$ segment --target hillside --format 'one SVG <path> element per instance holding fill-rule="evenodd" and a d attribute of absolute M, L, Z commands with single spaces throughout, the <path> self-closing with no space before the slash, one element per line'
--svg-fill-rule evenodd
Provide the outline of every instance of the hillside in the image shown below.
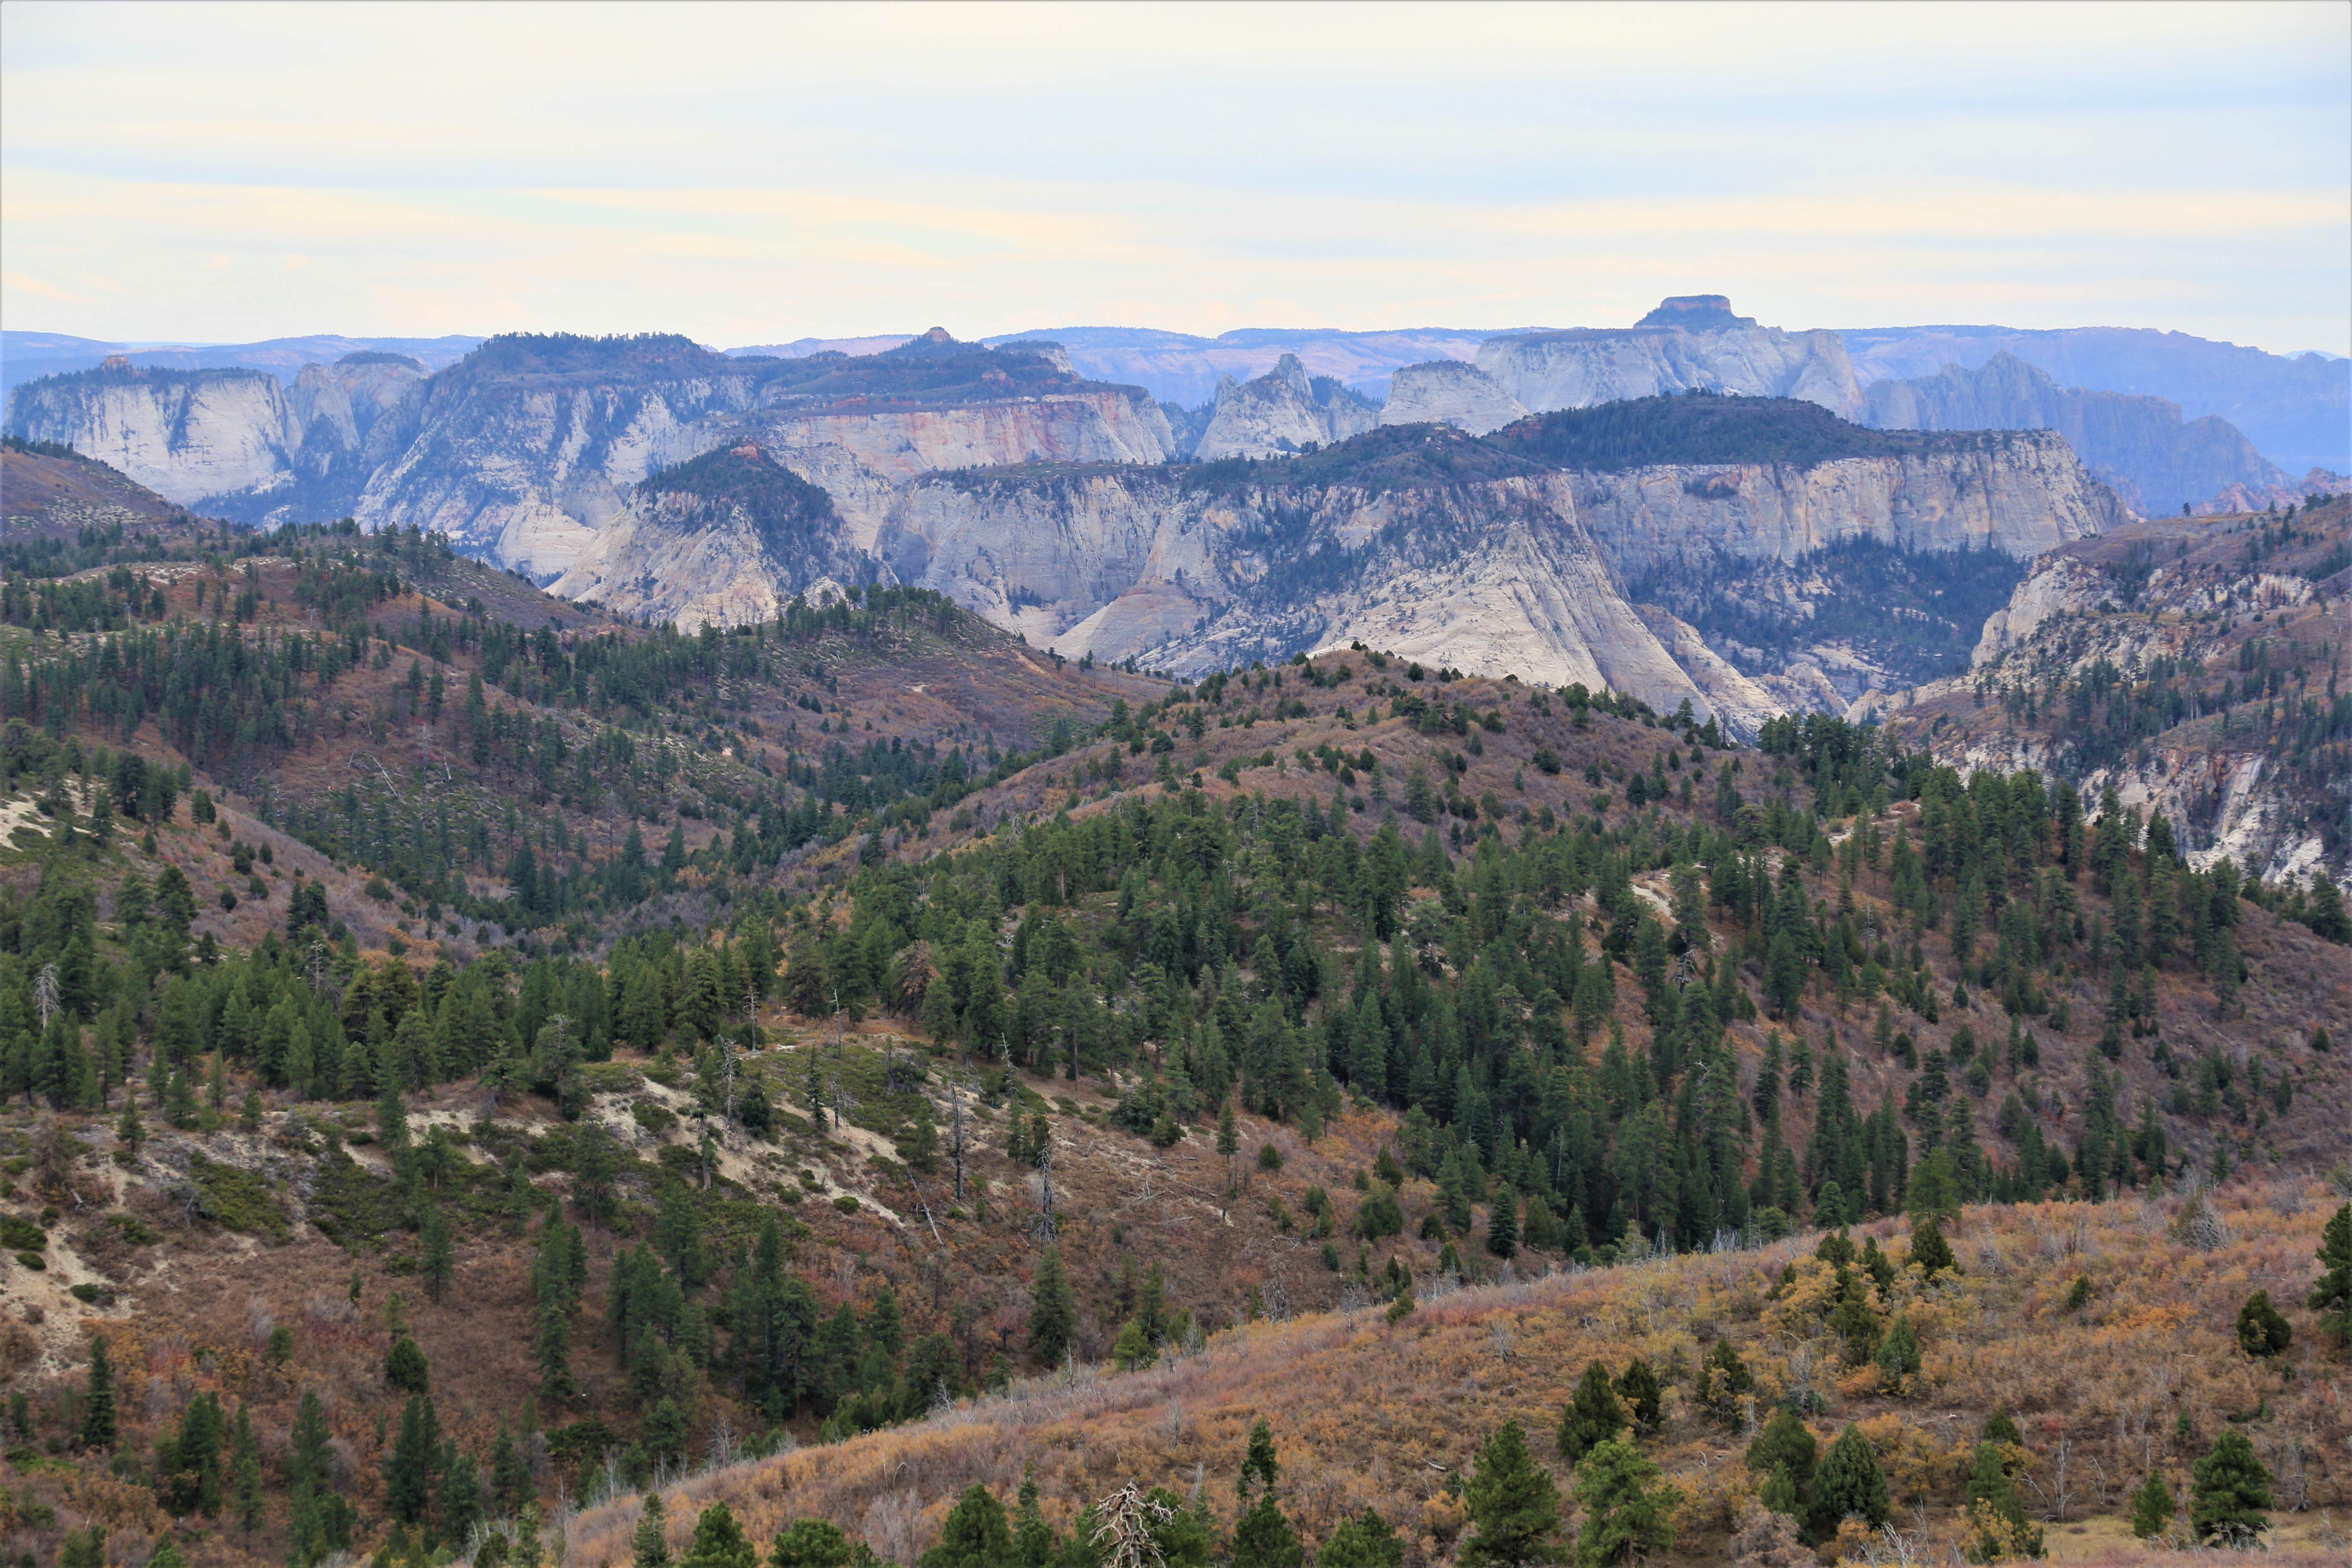
<path fill-rule="evenodd" d="M 2352 593 L 2352 499 L 2333 496 L 2308 505 L 2206 519 L 2166 518 L 2133 524 L 2045 554 L 1986 624 L 1968 673 L 1926 685 L 1884 713 L 1892 731 L 1961 766 L 2031 767 L 2074 780 L 2087 796 L 2112 789 L 2126 805 L 2162 810 L 2198 855 L 2223 854 L 2278 882 L 2298 887 L 2315 871 L 2344 877 L 2352 758 L 2352 698 L 2340 689 Z"/>
<path fill-rule="evenodd" d="M 669 1495 L 675 1551 L 717 1497 L 766 1537 L 786 1515 L 824 1515 L 909 1564 L 971 1479 L 1009 1494 L 1030 1460 L 1054 1527 L 1126 1479 L 1218 1499 L 1252 1412 L 1275 1422 L 1286 1515 L 1319 1547 L 1344 1510 L 1374 1505 L 1417 1565 L 1457 1558 L 1462 1458 L 1507 1414 L 1528 1417 L 1539 1462 L 1584 1361 L 1643 1352 L 1664 1386 L 1643 1447 L 1686 1490 L 1680 1559 L 1721 1562 L 1757 1531 L 1732 1456 L 1786 1397 L 1830 1439 L 1852 1419 L 1927 1538 L 1955 1538 L 1977 1432 L 1998 1407 L 2023 1426 L 2013 1506 L 2053 1540 L 2105 1541 L 2152 1458 L 2174 1468 L 2241 1427 L 2280 1481 L 2279 1538 L 2322 1549 L 2348 1479 L 2306 1289 L 2347 1111 L 2346 950 L 2279 912 L 2286 889 L 2180 858 L 2180 829 L 2021 774 L 1963 776 L 1879 731 L 1776 720 L 1748 749 L 1699 721 L 1587 687 L 1478 678 L 1361 647 L 1166 681 L 1034 650 L 926 590 L 876 587 L 692 637 L 563 603 L 420 535 L 187 523 L 87 561 L 12 563 L 1 594 L 0 1155 L 9 1244 L 0 1356 L 15 1429 L 0 1550 L 55 1561 L 71 1531 L 140 1563 L 165 1538 L 193 1564 L 476 1545 L 482 1568 L 534 1517 L 581 1563 L 624 1561 L 644 1486 Z M 2294 1328 L 2284 1363 L 2238 1357 L 2230 1320 L 2260 1283 Z M 1900 1268 L 1927 1215 L 1948 1225 L 1963 1272 L 1935 1281 Z M 1723 1343 L 1756 1383 L 1710 1417 L 1700 1372 Z M 1879 1244 L 1847 1268 L 1796 1260 L 1838 1226 Z M 2118 1389 L 2099 1365 L 2142 1365 L 2162 1334 L 2168 1381 Z M 1401 1401 L 1434 1418 L 1376 1447 Z"/>

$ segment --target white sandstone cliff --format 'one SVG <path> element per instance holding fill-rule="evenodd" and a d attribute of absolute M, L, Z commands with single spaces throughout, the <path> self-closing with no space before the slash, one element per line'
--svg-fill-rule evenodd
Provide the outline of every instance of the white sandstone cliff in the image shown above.
<path fill-rule="evenodd" d="M 1732 315 L 1721 296 L 1696 296 L 1669 300 L 1631 329 L 1580 329 L 1490 339 L 1480 347 L 1475 366 L 1521 405 L 1537 413 L 1696 389 L 1753 396 L 1790 397 L 1816 403 L 1848 419 L 1859 419 L 1865 404 L 1843 342 L 1834 331 L 1788 332 Z"/>
<path fill-rule="evenodd" d="M 1282 353 L 1272 372 L 1246 383 L 1220 382 L 1213 415 L 1195 451 L 1202 461 L 1232 457 L 1267 458 L 1330 444 L 1378 426 L 1379 411 L 1357 395 L 1329 379 L 1310 379 L 1301 361 L 1294 354 Z"/>
<path fill-rule="evenodd" d="M 1475 435 L 1485 435 L 1524 417 L 1528 411 L 1487 375 L 1474 365 L 1460 361 L 1444 360 L 1399 368 L 1392 378 L 1389 397 L 1380 415 L 1382 426 L 1423 422 L 1447 424 Z"/>

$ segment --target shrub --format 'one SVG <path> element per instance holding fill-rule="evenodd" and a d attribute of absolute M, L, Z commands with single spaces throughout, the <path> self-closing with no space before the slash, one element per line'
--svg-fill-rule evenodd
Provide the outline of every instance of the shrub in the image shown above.
<path fill-rule="evenodd" d="M 2257 1289 L 2242 1306 L 2235 1320 L 2238 1342 L 2248 1356 L 2263 1359 L 2276 1357 L 2288 1348 L 2292 1340 L 2292 1328 L 2273 1306 L 2266 1289 Z"/>

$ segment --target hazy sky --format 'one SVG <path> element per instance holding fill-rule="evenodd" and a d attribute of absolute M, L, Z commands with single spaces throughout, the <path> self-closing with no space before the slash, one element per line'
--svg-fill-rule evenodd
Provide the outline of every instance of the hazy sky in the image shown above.
<path fill-rule="evenodd" d="M 1670 292 L 1727 291 L 1740 311 L 1789 327 L 1958 322 L 2151 325 L 2286 350 L 2352 347 L 2352 5 L 2182 5 L 1013 7 L 149 6 L 8 1 L 0 10 L 0 310 L 6 326 L 115 339 L 247 340 L 278 335 L 671 330 L 722 345 L 945 326 L 960 336 L 1077 323 L 1171 327 L 1624 324 Z"/>

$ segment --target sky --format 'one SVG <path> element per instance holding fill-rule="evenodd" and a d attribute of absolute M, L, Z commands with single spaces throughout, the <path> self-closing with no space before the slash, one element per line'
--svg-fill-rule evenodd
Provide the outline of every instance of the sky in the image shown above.
<path fill-rule="evenodd" d="M 1236 327 L 1625 325 L 1670 293 L 1727 292 L 1739 311 L 1783 327 L 1965 323 L 2155 326 L 2284 351 L 2352 352 L 2352 6 L 2342 5 L 1359 6 L 142 5 L 0 4 L 0 324 L 110 340 L 243 342 L 280 335 L 675 331 L 719 346 L 945 327 L 961 338 L 1053 326 L 1134 325 L 1211 334 Z"/>

